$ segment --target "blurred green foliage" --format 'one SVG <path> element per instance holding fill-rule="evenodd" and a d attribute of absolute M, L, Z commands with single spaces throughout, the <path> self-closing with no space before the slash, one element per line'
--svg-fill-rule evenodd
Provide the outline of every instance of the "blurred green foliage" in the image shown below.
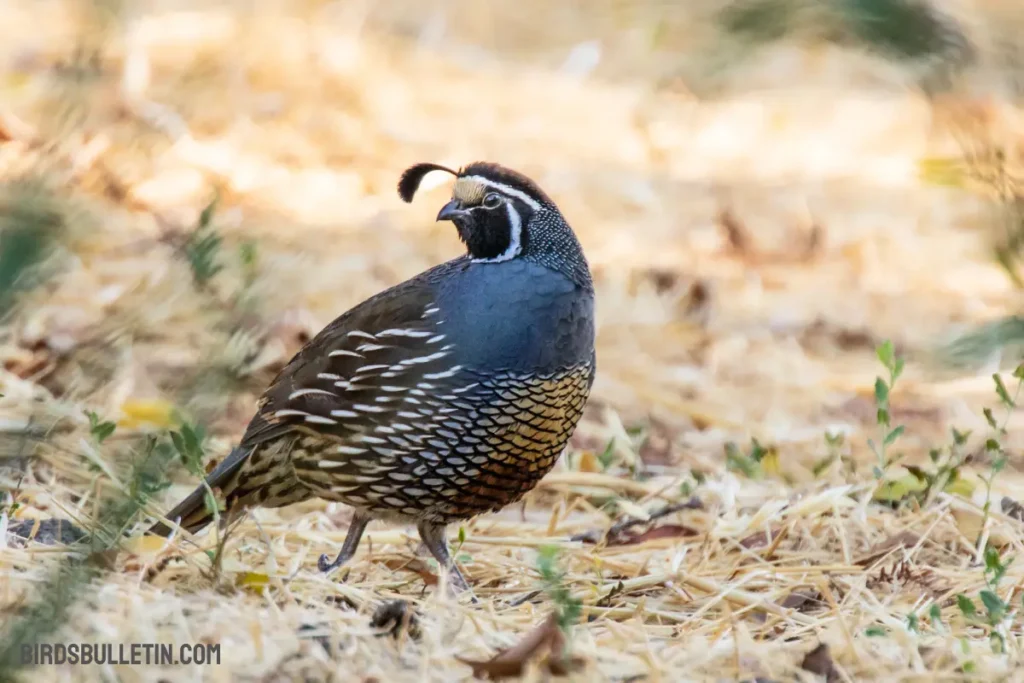
<path fill-rule="evenodd" d="M 0 317 L 5 316 L 15 305 L 20 294 L 38 285 L 51 274 L 43 265 L 53 253 L 54 248 L 66 231 L 66 212 L 63 200 L 52 191 L 41 178 L 28 176 L 0 184 Z"/>
<path fill-rule="evenodd" d="M 963 67 L 974 59 L 975 51 L 965 32 L 957 22 L 931 4 L 917 0 L 734 0 L 719 13 L 718 22 L 723 31 L 741 41 L 746 48 L 755 48 L 787 38 L 851 46 L 877 53 L 892 59 L 911 61 L 938 61 L 955 68 Z"/>

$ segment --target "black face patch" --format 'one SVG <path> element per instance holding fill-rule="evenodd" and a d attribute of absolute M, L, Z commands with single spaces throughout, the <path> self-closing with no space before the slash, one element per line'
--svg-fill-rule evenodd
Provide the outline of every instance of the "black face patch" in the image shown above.
<path fill-rule="evenodd" d="M 511 226 L 507 212 L 503 206 L 493 209 L 489 209 L 482 206 L 477 206 L 469 209 L 466 215 L 456 220 L 456 224 L 460 237 L 465 244 L 471 256 L 475 259 L 493 259 L 507 252 L 512 243 Z"/>
<path fill-rule="evenodd" d="M 505 255 L 513 245 L 514 240 L 518 239 L 521 248 L 525 247 L 527 228 L 531 215 L 530 208 L 522 202 L 502 195 L 500 204 L 485 202 L 476 206 L 466 207 L 467 213 L 455 221 L 460 237 L 465 244 L 472 258 L 491 260 Z M 510 210 L 519 218 L 518 231 Z"/>

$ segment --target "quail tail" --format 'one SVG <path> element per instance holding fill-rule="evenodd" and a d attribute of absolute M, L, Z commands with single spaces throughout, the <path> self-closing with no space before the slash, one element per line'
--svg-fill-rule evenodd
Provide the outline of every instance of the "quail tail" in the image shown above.
<path fill-rule="evenodd" d="M 311 492 L 295 479 L 289 468 L 280 466 L 281 462 L 266 458 L 257 464 L 252 459 L 253 449 L 236 448 L 206 479 L 206 484 L 198 487 L 163 517 L 175 522 L 190 533 L 196 533 L 211 523 L 215 517 L 207 504 L 207 487 L 213 491 L 219 503 L 224 502 L 221 519 L 223 525 L 229 518 L 250 506 L 279 507 L 304 501 L 311 497 Z M 148 533 L 169 537 L 174 529 L 170 525 L 160 522 L 149 528 Z"/>

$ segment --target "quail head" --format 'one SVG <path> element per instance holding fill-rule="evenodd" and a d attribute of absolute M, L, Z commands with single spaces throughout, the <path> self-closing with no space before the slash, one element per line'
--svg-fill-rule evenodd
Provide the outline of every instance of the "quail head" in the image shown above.
<path fill-rule="evenodd" d="M 576 236 L 552 200 L 530 178 L 497 164 L 476 162 L 457 171 L 425 162 L 405 170 L 397 188 L 402 199 L 410 203 L 424 175 L 439 170 L 455 176 L 452 199 L 441 208 L 436 220 L 453 222 L 468 252 L 378 294 L 340 316 L 303 347 L 269 386 L 237 448 L 208 476 L 206 484 L 222 496 L 227 520 L 250 506 L 279 507 L 316 497 L 347 504 L 355 510 L 346 538 L 335 560 L 321 555 L 319 568 L 327 572 L 352 558 L 365 528 L 373 518 L 415 523 L 426 547 L 450 574 L 452 588 L 465 591 L 467 584 L 447 552 L 445 525 L 502 508 L 522 498 L 552 468 L 580 420 L 595 374 L 594 292 L 588 265 Z M 201 486 L 165 516 L 190 532 L 198 531 L 214 519 L 205 504 L 205 486 Z M 159 523 L 150 531 L 169 536 L 173 525 Z"/>

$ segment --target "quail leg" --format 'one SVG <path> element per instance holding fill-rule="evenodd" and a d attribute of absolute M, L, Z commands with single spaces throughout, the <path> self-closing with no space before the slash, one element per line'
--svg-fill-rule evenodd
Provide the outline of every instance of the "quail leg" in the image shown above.
<path fill-rule="evenodd" d="M 423 542 L 442 568 L 448 571 L 450 584 L 456 594 L 468 591 L 472 594 L 469 586 L 462 574 L 452 559 L 450 555 L 445 535 L 445 526 L 427 522 L 420 522 L 417 528 Z"/>
<path fill-rule="evenodd" d="M 326 573 L 348 562 L 354 555 L 370 518 L 358 512 L 353 517 L 346 537 L 342 547 L 334 561 L 330 563 L 328 555 L 323 554 L 319 557 L 318 564 L 319 571 Z"/>

